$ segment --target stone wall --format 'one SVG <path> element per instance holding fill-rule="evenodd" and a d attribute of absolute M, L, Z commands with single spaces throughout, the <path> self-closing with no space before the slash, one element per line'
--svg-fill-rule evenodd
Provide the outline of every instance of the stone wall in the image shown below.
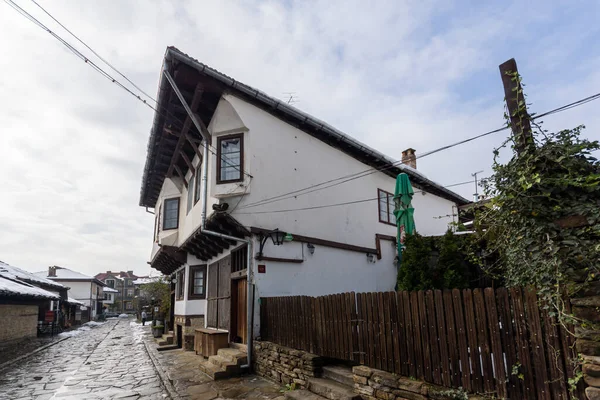
<path fill-rule="evenodd" d="M 0 305 L 0 343 L 13 340 L 37 336 L 38 306 L 36 305 Z"/>
<path fill-rule="evenodd" d="M 576 346 L 577 352 L 581 354 L 583 361 L 582 370 L 585 384 L 588 386 L 585 390 L 587 398 L 591 400 L 600 400 L 600 295 L 595 294 L 600 292 L 595 286 L 587 289 L 585 293 L 589 297 L 575 298 L 571 299 L 571 303 L 573 307 L 573 314 L 577 317 L 588 321 L 589 322 L 577 327 L 575 331 L 577 337 L 576 342 Z"/>
<path fill-rule="evenodd" d="M 466 393 L 460 390 L 442 387 L 416 380 L 400 376 L 387 372 L 363 366 L 357 366 L 353 368 L 353 377 L 355 384 L 355 392 L 359 394 L 363 399 L 368 400 L 384 399 L 385 400 L 423 400 L 427 399 L 444 400 L 449 400 L 466 399 Z M 484 399 L 477 396 L 469 395 L 467 399 Z"/>
<path fill-rule="evenodd" d="M 187 316 L 175 315 L 174 324 L 181 326 L 182 330 L 182 335 L 183 341 L 182 346 L 184 350 L 190 351 L 194 351 L 194 346 L 195 328 L 204 328 L 204 315 L 196 316 Z M 177 340 L 176 329 L 175 327 L 174 331 L 175 335 L 175 341 Z"/>
<path fill-rule="evenodd" d="M 278 345 L 270 342 L 260 341 L 254 341 L 254 370 L 257 375 L 269 378 L 281 383 L 286 384 L 296 383 L 297 388 L 306 388 L 307 383 L 307 379 L 311 377 L 320 376 L 323 363 L 323 358 L 319 356 L 306 352 Z"/>

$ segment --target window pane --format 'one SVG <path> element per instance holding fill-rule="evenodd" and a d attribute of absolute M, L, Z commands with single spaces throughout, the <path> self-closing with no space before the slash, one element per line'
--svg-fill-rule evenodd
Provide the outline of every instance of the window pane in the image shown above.
<path fill-rule="evenodd" d="M 220 166 L 219 174 L 220 180 L 226 181 L 233 180 L 239 180 L 241 177 L 241 168 L 242 170 L 241 162 L 242 142 L 241 138 L 221 139 L 219 148 Z"/>
<path fill-rule="evenodd" d="M 194 185 L 194 180 L 195 182 L 194 176 L 192 176 L 188 184 L 187 204 L 187 214 L 189 214 L 189 213 L 192 208 L 193 203 Z"/>
<path fill-rule="evenodd" d="M 202 175 L 201 173 L 197 173 L 196 175 L 195 184 L 195 196 L 194 203 L 198 202 L 199 198 L 200 198 L 201 180 Z M 201 170 L 201 164 L 199 164 L 197 168 L 199 170 Z"/>
<path fill-rule="evenodd" d="M 164 225 L 163 229 L 173 229 L 178 227 L 178 209 L 179 203 L 178 199 L 166 199 L 165 202 L 165 206 Z"/>

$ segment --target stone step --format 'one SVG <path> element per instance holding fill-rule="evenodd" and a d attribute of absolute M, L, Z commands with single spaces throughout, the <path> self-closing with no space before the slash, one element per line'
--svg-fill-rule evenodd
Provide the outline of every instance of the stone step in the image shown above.
<path fill-rule="evenodd" d="M 242 352 L 247 353 L 247 346 L 246 344 L 238 343 L 230 343 L 230 348 L 236 349 Z"/>
<path fill-rule="evenodd" d="M 229 359 L 223 357 L 218 355 L 214 356 L 210 356 L 208 360 L 208 361 L 226 371 L 233 373 L 238 373 L 240 368 L 238 364 L 229 360 Z"/>
<path fill-rule="evenodd" d="M 156 349 L 159 351 L 163 351 L 172 350 L 180 349 L 179 348 L 177 345 L 163 345 L 165 346 L 160 346 Z"/>
<path fill-rule="evenodd" d="M 323 371 L 322 376 L 323 378 L 335 381 L 351 388 L 355 387 L 354 386 L 353 374 L 350 367 L 333 365 L 321 367 Z"/>
<path fill-rule="evenodd" d="M 319 378 L 312 378 L 308 380 L 308 389 L 312 392 L 330 400 L 360 400 L 361 396 L 355 393 L 352 386 L 350 387 L 347 386 L 332 380 Z"/>
<path fill-rule="evenodd" d="M 236 349 L 230 348 L 222 348 L 217 351 L 218 355 L 238 365 L 243 365 L 247 363 L 247 353 L 242 352 Z"/>
<path fill-rule="evenodd" d="M 311 391 L 303 390 L 294 390 L 292 391 L 288 391 L 284 393 L 284 395 L 286 399 L 300 400 L 320 400 L 325 399 L 325 398 L 319 395 L 309 392 Z"/>
<path fill-rule="evenodd" d="M 222 369 L 218 366 L 207 360 L 205 360 L 199 364 L 199 369 L 210 377 L 211 379 L 216 380 L 225 379 L 230 377 L 233 375 L 227 371 Z"/>
<path fill-rule="evenodd" d="M 174 342 L 174 337 L 173 335 L 165 334 L 162 337 L 163 341 L 166 341 L 168 345 L 169 344 L 173 344 Z"/>

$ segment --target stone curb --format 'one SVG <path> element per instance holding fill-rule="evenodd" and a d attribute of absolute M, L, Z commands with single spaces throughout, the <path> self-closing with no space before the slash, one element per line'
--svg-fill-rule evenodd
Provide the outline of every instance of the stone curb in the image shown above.
<path fill-rule="evenodd" d="M 158 373 L 165 388 L 169 394 L 172 400 L 177 400 L 182 399 L 177 393 L 171 382 L 166 375 L 162 369 L 159 361 L 154 353 L 154 349 L 150 348 L 147 340 L 144 337 L 143 342 L 146 350 L 155 368 Z"/>
<path fill-rule="evenodd" d="M 12 365 L 17 362 L 27 358 L 35 354 L 55 345 L 68 339 L 70 339 L 70 335 L 69 337 L 62 338 L 55 341 L 46 345 L 40 347 L 28 353 L 23 355 L 16 358 L 0 364 L 0 371 L 3 371 L 2 370 L 10 365 Z"/>

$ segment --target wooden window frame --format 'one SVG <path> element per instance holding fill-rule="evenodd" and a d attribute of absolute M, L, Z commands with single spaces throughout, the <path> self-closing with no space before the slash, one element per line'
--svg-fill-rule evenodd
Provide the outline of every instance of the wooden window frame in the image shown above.
<path fill-rule="evenodd" d="M 206 299 L 207 283 L 207 267 L 206 263 L 201 265 L 195 265 L 189 267 L 188 292 L 188 300 Z M 204 272 L 203 287 L 203 294 L 193 294 L 194 284 L 194 273 L 199 270 Z"/>
<path fill-rule="evenodd" d="M 391 196 L 393 202 L 393 194 L 384 190 L 380 189 L 378 189 L 378 218 L 380 223 L 382 223 L 393 226 L 396 226 L 396 224 L 391 222 L 388 221 L 390 220 L 382 220 L 381 217 L 381 198 L 382 194 L 385 194 L 386 198 L 386 214 L 389 219 L 390 209 L 390 203 L 387 199 Z"/>
<path fill-rule="evenodd" d="M 189 215 L 189 213 L 192 209 L 195 203 L 194 204 L 194 200 L 195 192 L 194 194 L 195 184 L 195 174 L 192 174 L 188 183 L 187 191 L 186 206 L 186 215 Z"/>
<path fill-rule="evenodd" d="M 201 167 L 203 160 L 201 157 L 200 160 L 196 168 L 195 181 L 195 183 L 194 204 L 196 204 L 199 200 L 201 196 L 200 190 L 201 186 L 201 177 L 202 179 Z"/>
<path fill-rule="evenodd" d="M 180 270 L 182 271 L 177 272 L 176 277 L 177 281 L 176 288 L 176 300 L 179 301 L 183 301 L 185 296 L 185 287 L 184 289 L 185 281 L 185 269 Z"/>
<path fill-rule="evenodd" d="M 244 133 L 237 133 L 220 137 L 217 138 L 217 157 L 216 180 L 217 184 L 225 184 L 229 183 L 242 182 L 244 178 L 243 170 L 244 162 Z M 236 179 L 229 180 L 225 180 L 221 179 L 221 142 L 224 140 L 234 139 L 235 138 L 239 138 L 240 142 L 240 163 L 239 167 L 240 171 L 240 177 Z"/>
<path fill-rule="evenodd" d="M 162 218 L 163 227 L 163 231 L 169 230 L 173 230 L 178 229 L 179 225 L 180 209 L 180 199 L 181 198 L 178 197 L 174 198 L 169 198 L 164 200 L 164 207 L 165 209 Z M 166 223 L 165 225 L 166 220 L 167 202 L 171 202 L 169 201 L 177 201 L 177 215 L 176 226 L 172 228 L 166 228 Z"/>

